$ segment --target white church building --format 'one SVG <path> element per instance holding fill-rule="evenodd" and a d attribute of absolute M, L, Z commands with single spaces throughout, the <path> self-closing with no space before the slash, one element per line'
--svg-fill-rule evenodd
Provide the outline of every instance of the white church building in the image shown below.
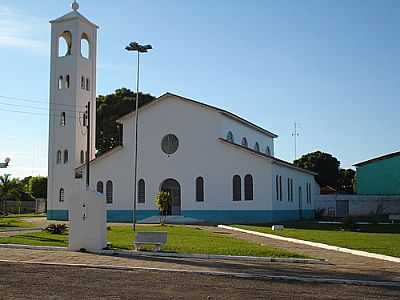
<path fill-rule="evenodd" d="M 168 214 L 214 223 L 262 223 L 309 218 L 314 216 L 314 195 L 319 192 L 314 173 L 297 167 L 276 157 L 274 146 L 275 134 L 223 109 L 170 93 L 166 93 L 139 109 L 138 136 L 137 221 L 144 221 L 150 217 L 159 215 L 154 199 L 160 191 L 169 191 L 173 199 Z M 90 132 L 95 133 L 96 99 L 96 51 L 98 27 L 78 12 L 79 6 L 75 3 L 71 12 L 51 22 L 51 58 L 48 203 L 48 220 L 68 220 L 68 211 L 73 200 L 72 194 L 73 186 L 77 183 L 85 185 L 86 156 L 90 159 L 90 188 L 104 194 L 107 205 L 107 221 L 112 222 L 133 222 L 134 168 L 134 144 L 135 111 L 118 119 L 123 129 L 122 144 L 96 158 L 94 133 L 90 138 L 91 149 L 86 155 L 87 135 L 86 121 L 84 113 L 89 101 L 91 109 Z"/>

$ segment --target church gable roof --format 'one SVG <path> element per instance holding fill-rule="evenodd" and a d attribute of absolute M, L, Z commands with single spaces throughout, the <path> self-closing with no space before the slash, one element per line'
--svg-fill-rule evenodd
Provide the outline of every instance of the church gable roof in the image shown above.
<path fill-rule="evenodd" d="M 160 102 L 168 98 L 172 97 L 198 105 L 211 110 L 216 111 L 225 116 L 232 119 L 237 121 L 266 135 L 270 137 L 275 138 L 279 136 L 249 121 L 241 117 L 230 112 L 214 106 L 201 102 L 171 93 L 167 92 L 148 104 L 144 105 L 141 109 L 145 109 L 150 106 Z M 134 115 L 134 111 L 123 116 L 116 121 L 118 122 L 127 119 Z"/>
<path fill-rule="evenodd" d="M 59 23 L 75 19 L 78 19 L 85 23 L 87 23 L 98 28 L 99 28 L 97 25 L 90 21 L 84 16 L 77 11 L 74 10 L 61 17 L 54 20 L 50 21 L 50 23 Z"/>

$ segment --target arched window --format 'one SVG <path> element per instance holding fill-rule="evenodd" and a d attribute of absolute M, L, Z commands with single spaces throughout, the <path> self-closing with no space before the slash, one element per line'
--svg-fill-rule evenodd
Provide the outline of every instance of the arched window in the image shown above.
<path fill-rule="evenodd" d="M 64 81 L 63 76 L 59 76 L 58 81 L 58 90 L 62 90 L 63 86 L 63 79 Z"/>
<path fill-rule="evenodd" d="M 90 55 L 90 45 L 88 35 L 85 33 L 83 33 L 81 37 L 81 56 L 84 58 L 89 59 Z"/>
<path fill-rule="evenodd" d="M 203 177 L 197 177 L 196 180 L 196 201 L 201 202 L 205 201 L 204 200 L 204 181 Z"/>
<path fill-rule="evenodd" d="M 57 152 L 56 163 L 59 164 L 62 162 L 62 154 L 61 150 L 58 150 Z"/>
<path fill-rule="evenodd" d="M 104 192 L 104 186 L 102 181 L 98 181 L 97 184 L 96 191 L 101 194 L 105 193 Z"/>
<path fill-rule="evenodd" d="M 244 180 L 245 196 L 245 200 L 253 200 L 253 179 L 252 175 L 248 174 L 249 175 L 246 175 Z"/>
<path fill-rule="evenodd" d="M 60 126 L 64 127 L 66 124 L 66 113 L 64 112 L 62 112 L 60 116 Z"/>
<path fill-rule="evenodd" d="M 81 78 L 81 89 L 83 89 L 84 91 L 85 87 L 85 78 L 83 75 Z"/>
<path fill-rule="evenodd" d="M 239 175 L 235 175 L 234 177 L 233 175 L 233 201 L 241 201 L 241 177 Z"/>
<path fill-rule="evenodd" d="M 112 204 L 113 200 L 113 182 L 109 180 L 108 182 L 107 180 L 106 187 L 106 203 L 108 204 Z"/>
<path fill-rule="evenodd" d="M 85 154 L 83 150 L 80 152 L 80 163 L 83 164 L 85 163 Z"/>
<path fill-rule="evenodd" d="M 265 154 L 266 152 L 266 155 L 271 156 L 271 153 L 270 148 L 268 145 L 266 148 Z"/>
<path fill-rule="evenodd" d="M 70 88 L 70 75 L 66 75 L 65 87 L 68 88 Z"/>
<path fill-rule="evenodd" d="M 65 193 L 64 188 L 60 188 L 59 193 L 59 202 L 64 202 L 65 197 Z"/>
<path fill-rule="evenodd" d="M 232 143 L 234 143 L 234 137 L 232 132 L 230 130 L 227 134 L 226 138 L 227 140 L 228 141 Z"/>
<path fill-rule="evenodd" d="M 244 137 L 242 139 L 241 145 L 247 147 L 248 147 L 248 144 L 247 139 L 248 138 Z"/>
<path fill-rule="evenodd" d="M 145 183 L 144 179 L 140 179 L 138 183 L 138 203 L 143 203 L 141 204 L 145 203 Z"/>
<path fill-rule="evenodd" d="M 64 31 L 59 37 L 58 53 L 58 57 L 70 56 L 72 53 L 71 48 L 72 50 L 72 35 L 70 31 Z"/>
<path fill-rule="evenodd" d="M 89 78 L 86 78 L 86 90 L 89 91 L 90 91 L 90 82 Z"/>
<path fill-rule="evenodd" d="M 254 146 L 254 150 L 258 152 L 260 151 L 260 147 L 258 142 L 256 142 Z"/>
<path fill-rule="evenodd" d="M 69 157 L 69 155 L 68 150 L 65 150 L 64 153 L 64 164 L 68 163 Z"/>

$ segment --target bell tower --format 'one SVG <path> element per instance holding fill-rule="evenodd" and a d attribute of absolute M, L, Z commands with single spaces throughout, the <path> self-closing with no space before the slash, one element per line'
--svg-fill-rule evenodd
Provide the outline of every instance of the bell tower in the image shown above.
<path fill-rule="evenodd" d="M 72 188 L 78 174 L 74 173 L 76 168 L 95 157 L 96 107 L 96 80 L 97 26 L 79 13 L 79 5 L 75 0 L 72 5 L 72 11 L 57 19 L 51 21 L 51 53 L 49 123 L 48 180 L 48 219 L 66 220 L 68 216 L 68 209 L 70 205 Z M 90 153 L 86 152 L 88 131 L 87 124 L 87 108 L 89 102 L 90 104 Z"/>

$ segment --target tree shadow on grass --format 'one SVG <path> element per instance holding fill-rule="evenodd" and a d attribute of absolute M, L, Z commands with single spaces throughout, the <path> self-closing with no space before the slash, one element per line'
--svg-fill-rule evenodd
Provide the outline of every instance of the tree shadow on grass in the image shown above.
<path fill-rule="evenodd" d="M 31 235 L 21 235 L 13 237 L 15 238 L 19 238 L 23 240 L 25 240 L 24 239 L 38 242 L 49 243 L 49 242 L 56 243 L 60 243 L 65 244 L 66 242 L 66 241 L 58 239 L 46 237 Z"/>

